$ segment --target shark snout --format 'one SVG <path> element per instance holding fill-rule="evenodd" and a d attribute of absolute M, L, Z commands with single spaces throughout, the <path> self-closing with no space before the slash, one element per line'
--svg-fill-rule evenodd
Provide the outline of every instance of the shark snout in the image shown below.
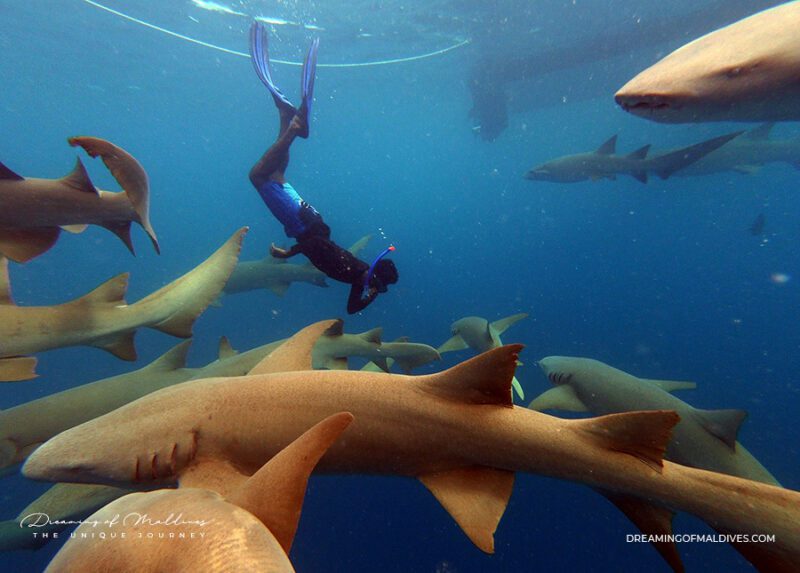
<path fill-rule="evenodd" d="M 663 111 L 673 110 L 677 108 L 677 104 L 674 98 L 666 95 L 626 93 L 622 90 L 615 95 L 615 101 L 626 111 L 638 115 L 650 114 Z"/>

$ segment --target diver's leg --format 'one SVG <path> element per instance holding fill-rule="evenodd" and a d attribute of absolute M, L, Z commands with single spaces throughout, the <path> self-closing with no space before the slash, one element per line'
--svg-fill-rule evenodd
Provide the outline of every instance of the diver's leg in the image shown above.
<path fill-rule="evenodd" d="M 283 184 L 285 180 L 284 175 L 289 162 L 289 150 L 292 143 L 296 137 L 296 130 L 288 126 L 272 146 L 267 150 L 251 169 L 249 176 L 252 184 L 259 189 L 266 181 L 273 180 Z"/>

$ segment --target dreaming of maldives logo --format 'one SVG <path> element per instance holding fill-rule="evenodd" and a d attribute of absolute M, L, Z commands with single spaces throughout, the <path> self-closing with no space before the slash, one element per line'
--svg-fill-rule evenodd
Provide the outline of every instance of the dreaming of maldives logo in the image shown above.
<path fill-rule="evenodd" d="M 131 512 L 126 514 L 116 514 L 108 519 L 83 520 L 51 519 L 48 514 L 39 512 L 27 515 L 19 520 L 19 527 L 30 529 L 34 538 L 49 539 L 59 539 L 64 529 L 76 525 L 81 526 L 68 535 L 72 538 L 126 539 L 204 539 L 206 534 L 202 529 L 214 520 L 192 519 L 185 518 L 183 513 L 171 513 L 163 519 L 154 518 L 146 513 Z"/>

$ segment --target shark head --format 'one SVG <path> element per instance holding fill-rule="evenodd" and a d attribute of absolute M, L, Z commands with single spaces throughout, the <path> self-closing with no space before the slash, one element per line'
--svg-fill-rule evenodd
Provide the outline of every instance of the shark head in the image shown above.
<path fill-rule="evenodd" d="M 589 179 L 589 175 L 585 172 L 585 154 L 578 154 L 559 158 L 528 170 L 523 176 L 527 180 L 563 183 L 584 181 Z"/>
<path fill-rule="evenodd" d="M 632 79 L 615 94 L 616 101 L 626 112 L 658 122 L 673 123 L 719 121 L 766 121 L 799 118 L 800 86 L 797 71 L 800 60 L 800 35 L 796 31 L 800 25 L 800 3 L 790 3 L 760 13 L 704 36 L 678 49 Z"/>

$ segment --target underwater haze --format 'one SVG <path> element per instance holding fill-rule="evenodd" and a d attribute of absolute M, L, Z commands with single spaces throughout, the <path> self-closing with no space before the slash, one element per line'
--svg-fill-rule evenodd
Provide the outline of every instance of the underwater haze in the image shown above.
<path fill-rule="evenodd" d="M 504 333 L 503 342 L 525 344 L 517 374 L 529 400 L 552 386 L 535 363 L 546 355 L 589 356 L 644 378 L 696 381 L 697 389 L 679 396 L 700 409 L 740 408 L 749 412 L 738 438 L 785 487 L 800 490 L 800 454 L 796 430 L 800 401 L 800 212 L 798 163 L 767 164 L 756 173 L 727 172 L 641 183 L 630 176 L 563 184 L 525 180 L 524 172 L 555 157 L 595 149 L 616 133 L 620 154 L 651 143 L 655 149 L 677 148 L 756 124 L 659 125 L 623 113 L 612 97 L 624 81 L 690 39 L 778 2 L 730 0 L 724 14 L 716 1 L 635 2 L 396 0 L 243 1 L 139 0 L 0 0 L 0 162 L 22 175 L 57 179 L 71 171 L 77 153 L 66 137 L 85 134 L 105 138 L 132 153 L 149 172 L 152 219 L 162 248 L 158 256 L 139 226 L 133 229 L 134 258 L 116 236 L 96 226 L 78 235 L 64 233 L 52 250 L 28 263 L 9 267 L 17 305 L 53 305 L 81 296 L 114 275 L 130 271 L 129 302 L 138 300 L 199 264 L 238 228 L 248 225 L 241 260 L 264 258 L 271 244 L 291 244 L 248 180 L 249 169 L 276 137 L 278 113 L 247 58 L 248 28 L 256 15 L 269 20 L 272 59 L 300 62 L 311 38 L 321 38 L 310 138 L 294 142 L 287 179 L 325 218 L 337 243 L 348 246 L 367 233 L 373 236 L 361 257 L 369 261 L 391 244 L 400 280 L 360 314 L 346 316 L 348 286 L 329 280 L 329 289 L 296 282 L 280 297 L 265 289 L 226 296 L 196 322 L 189 363 L 196 367 L 214 360 L 221 335 L 240 351 L 285 337 L 317 320 L 345 316 L 345 331 L 357 333 L 382 325 L 386 341 L 402 336 L 437 347 L 451 337 L 450 323 L 469 314 L 496 320 L 522 311 L 531 315 Z M 598 493 L 574 483 L 518 473 L 512 499 L 495 535 L 495 555 L 486 555 L 474 546 L 428 491 L 413 479 L 356 476 L 311 478 L 291 558 L 298 572 L 670 571 L 651 545 L 625 541 L 639 530 Z M 40 353 L 36 380 L 0 386 L 0 408 L 5 409 L 54 392 L 142 367 L 162 354 L 178 340 L 150 329 L 137 333 L 138 362 L 128 364 L 98 349 L 75 347 Z M 678 546 L 687 571 L 754 571 L 728 543 L 683 543 Z M 2 519 L 11 519 L 48 486 L 15 475 L 2 479 Z M 54 542 L 37 551 L 13 551 L 0 558 L 2 572 L 42 571 L 62 543 Z M 293 102 L 299 103 L 299 66 L 274 63 L 273 78 Z M 120 189 L 99 160 L 81 157 L 98 188 Z M 483 118 L 475 111 L 474 78 L 497 84 Z M 673 526 L 678 533 L 714 533 L 702 520 L 679 513 Z M 469 350 L 448 354 L 414 374 L 439 371 L 473 355 Z M 800 135 L 796 122 L 775 125 L 771 138 L 789 139 Z M 505 124 L 486 138 L 494 105 L 505 108 Z M 552 69 L 517 63 L 547 52 Z M 759 214 L 765 222 L 760 235 L 750 230 Z"/>

